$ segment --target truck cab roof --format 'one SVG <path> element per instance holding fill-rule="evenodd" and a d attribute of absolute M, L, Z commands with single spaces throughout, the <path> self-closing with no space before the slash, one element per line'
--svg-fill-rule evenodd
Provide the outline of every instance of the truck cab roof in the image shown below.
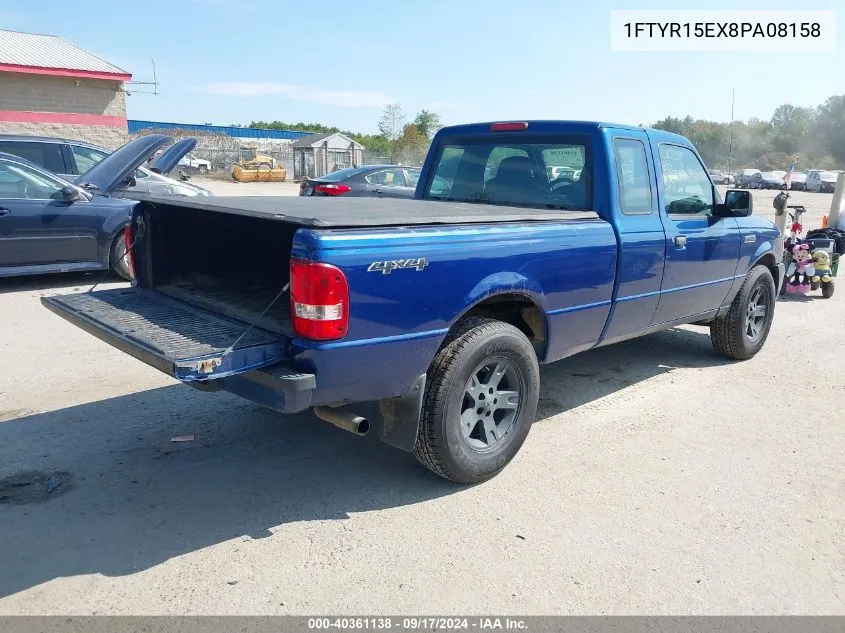
<path fill-rule="evenodd" d="M 594 132 L 604 129 L 618 129 L 645 132 L 654 139 L 689 145 L 690 141 L 681 135 L 658 129 L 609 122 L 574 120 L 518 120 L 527 125 L 527 131 L 542 134 L 560 132 L 581 134 Z M 491 132 L 491 126 L 498 122 L 488 122 L 448 126 L 441 129 L 437 135 L 477 135 Z"/>

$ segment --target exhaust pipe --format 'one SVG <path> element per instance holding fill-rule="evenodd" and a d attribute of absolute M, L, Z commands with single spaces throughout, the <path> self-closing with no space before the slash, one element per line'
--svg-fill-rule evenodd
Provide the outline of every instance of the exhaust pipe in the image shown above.
<path fill-rule="evenodd" d="M 337 427 L 359 436 L 363 436 L 367 434 L 369 430 L 370 424 L 367 418 L 355 414 L 340 408 L 334 408 L 326 406 L 314 406 L 313 410 L 316 416 L 325 421 Z"/>

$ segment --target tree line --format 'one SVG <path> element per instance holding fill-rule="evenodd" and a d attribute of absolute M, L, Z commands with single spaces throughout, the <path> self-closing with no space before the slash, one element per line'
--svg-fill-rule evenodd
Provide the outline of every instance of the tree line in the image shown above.
<path fill-rule="evenodd" d="M 420 110 L 413 120 L 409 122 L 400 104 L 388 104 L 384 109 L 378 122 L 379 134 L 362 134 L 323 124 L 302 122 L 292 123 L 280 121 L 252 121 L 248 127 L 253 128 L 300 131 L 315 133 L 341 133 L 364 146 L 366 155 L 373 157 L 383 157 L 389 161 L 407 164 L 418 164 L 422 162 L 427 152 L 431 140 L 436 131 L 442 127 L 441 120 L 437 113 L 424 109 Z"/>
<path fill-rule="evenodd" d="M 700 119 L 667 117 L 654 123 L 652 127 L 684 135 L 695 144 L 709 168 L 730 171 L 746 168 L 754 168 L 762 170 L 785 170 L 794 162 L 797 169 L 830 169 L 845 168 L 845 95 L 831 96 L 824 104 L 817 107 L 803 107 L 786 104 L 777 107 L 769 121 L 753 118 L 747 121 L 735 121 L 731 124 Z"/>
<path fill-rule="evenodd" d="M 667 117 L 654 123 L 651 127 L 685 135 L 695 144 L 709 168 L 730 171 L 746 168 L 765 170 L 785 170 L 794 162 L 797 169 L 845 169 L 845 95 L 835 95 L 818 107 L 804 107 L 785 104 L 777 107 L 769 121 L 755 118 L 730 124 L 702 119 Z M 409 122 L 400 104 L 389 104 L 383 109 L 378 124 L 379 134 L 361 134 L 318 123 L 291 123 L 279 121 L 253 121 L 248 127 L 305 131 L 319 133 L 340 132 L 363 145 L 367 154 L 407 164 L 418 164 L 423 161 L 432 137 L 442 125 L 438 113 L 423 109 Z"/>

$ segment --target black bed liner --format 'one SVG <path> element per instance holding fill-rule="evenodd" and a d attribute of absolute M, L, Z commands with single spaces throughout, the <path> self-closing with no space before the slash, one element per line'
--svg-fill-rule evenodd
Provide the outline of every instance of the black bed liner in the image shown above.
<path fill-rule="evenodd" d="M 285 360 L 285 341 L 280 335 L 257 327 L 247 329 L 249 324 L 206 311 L 155 291 L 132 287 L 112 289 L 97 292 L 42 297 L 42 304 L 63 318 L 123 351 L 178 379 L 186 381 L 220 377 L 266 366 Z M 217 358 L 232 345 L 230 353 L 220 363 L 207 370 L 201 369 L 203 360 Z"/>
<path fill-rule="evenodd" d="M 490 223 L 534 221 L 596 220 L 600 217 L 593 211 L 548 210 L 507 206 L 439 201 L 356 197 L 348 198 L 286 196 L 228 196 L 172 198 L 144 196 L 132 196 L 146 204 L 164 205 L 198 209 L 294 223 L 302 226 L 317 228 L 371 227 L 446 224 Z"/>

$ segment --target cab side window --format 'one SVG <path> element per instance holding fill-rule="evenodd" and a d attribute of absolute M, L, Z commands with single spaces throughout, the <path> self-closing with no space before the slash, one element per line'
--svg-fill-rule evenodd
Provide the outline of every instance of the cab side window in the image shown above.
<path fill-rule="evenodd" d="M 621 212 L 627 215 L 648 214 L 652 212 L 652 200 L 651 181 L 646 151 L 643 143 L 638 139 L 616 138 L 614 144 L 620 206 Z"/>
<path fill-rule="evenodd" d="M 714 188 L 710 177 L 693 151 L 686 147 L 666 144 L 662 144 L 658 147 L 663 175 L 663 185 L 666 204 L 665 212 L 669 215 L 711 215 L 714 204 Z"/>

